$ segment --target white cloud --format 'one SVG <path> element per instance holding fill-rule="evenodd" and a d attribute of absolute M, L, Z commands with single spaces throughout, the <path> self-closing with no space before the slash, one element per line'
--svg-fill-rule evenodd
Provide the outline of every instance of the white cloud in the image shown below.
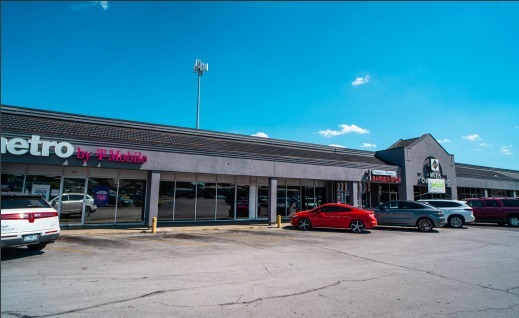
<path fill-rule="evenodd" d="M 375 148 L 376 146 L 375 144 L 367 143 L 363 143 L 361 147 L 362 148 Z"/>
<path fill-rule="evenodd" d="M 482 140 L 478 134 L 471 134 L 473 135 L 462 136 L 463 139 L 466 139 L 470 141 Z"/>
<path fill-rule="evenodd" d="M 91 8 L 99 7 L 106 11 L 109 9 L 109 2 L 107 1 L 92 1 L 88 2 L 78 3 L 72 5 L 72 8 L 76 10 L 83 10 Z"/>
<path fill-rule="evenodd" d="M 511 155 L 513 154 L 511 149 L 513 146 L 509 145 L 511 146 L 505 146 L 501 147 L 500 151 L 501 151 L 502 154 L 507 155 Z"/>
<path fill-rule="evenodd" d="M 445 138 L 445 139 L 438 140 L 437 139 L 438 143 L 443 144 L 441 143 L 446 143 L 450 142 L 450 140 Z"/>
<path fill-rule="evenodd" d="M 492 147 L 493 145 L 494 144 L 480 143 L 479 146 L 484 147 Z"/>
<path fill-rule="evenodd" d="M 347 147 L 340 145 L 335 144 L 331 144 L 328 146 L 339 148 L 347 148 Z"/>
<path fill-rule="evenodd" d="M 369 133 L 369 130 L 364 129 L 354 124 L 350 125 L 344 124 L 338 126 L 341 127 L 341 130 L 329 130 L 331 129 L 321 130 L 317 133 L 325 137 L 329 137 L 347 134 L 350 133 L 366 134 Z"/>
<path fill-rule="evenodd" d="M 364 77 L 358 77 L 352 82 L 352 86 L 357 86 L 367 84 L 369 81 L 370 77 L 371 76 L 367 75 Z"/>
<path fill-rule="evenodd" d="M 269 137 L 266 133 L 262 132 L 259 132 L 252 135 L 252 136 L 265 138 L 269 138 Z"/>
<path fill-rule="evenodd" d="M 109 6 L 108 1 L 95 1 L 101 5 L 101 6 L 105 11 L 108 10 Z"/>

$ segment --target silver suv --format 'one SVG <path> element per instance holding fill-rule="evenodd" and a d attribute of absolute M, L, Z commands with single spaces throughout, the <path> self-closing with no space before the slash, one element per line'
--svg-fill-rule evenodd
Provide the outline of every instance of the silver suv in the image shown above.
<path fill-rule="evenodd" d="M 416 227 L 423 232 L 430 232 L 435 227 L 439 228 L 445 225 L 445 218 L 442 211 L 432 206 L 422 202 L 406 201 L 396 200 L 398 201 L 390 201 L 379 205 L 374 211 L 378 225 L 407 226 Z"/>
<path fill-rule="evenodd" d="M 430 205 L 439 209 L 443 212 L 445 216 L 446 222 L 450 227 L 456 228 L 460 228 L 464 225 L 475 221 L 475 218 L 473 214 L 473 209 L 464 201 L 441 199 L 423 199 L 418 202 L 424 202 Z"/>
<path fill-rule="evenodd" d="M 80 214 L 82 213 L 83 205 L 84 194 L 80 193 L 63 193 L 62 196 L 60 215 L 67 215 Z M 87 194 L 86 196 L 85 211 L 85 217 L 88 217 L 89 215 L 97 210 L 97 206 L 94 204 L 94 200 L 91 196 Z M 59 196 L 48 202 L 58 211 L 58 204 Z"/>

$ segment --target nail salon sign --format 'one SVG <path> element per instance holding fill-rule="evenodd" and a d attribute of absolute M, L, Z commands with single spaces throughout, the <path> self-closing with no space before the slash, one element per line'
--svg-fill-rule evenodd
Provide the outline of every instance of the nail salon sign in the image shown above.
<path fill-rule="evenodd" d="M 1 154 L 9 153 L 15 155 L 24 155 L 28 153 L 33 156 L 44 157 L 50 156 L 52 150 L 56 156 L 63 158 L 69 158 L 75 156 L 77 159 L 82 160 L 86 163 L 93 159 L 100 161 L 109 161 L 125 163 L 135 163 L 142 164 L 147 162 L 147 156 L 138 151 L 134 152 L 127 151 L 123 152 L 113 149 L 101 148 L 97 148 L 95 152 L 82 149 L 78 147 L 77 152 L 73 145 L 67 142 L 40 140 L 40 136 L 32 134 L 31 139 L 17 138 L 13 138 L 9 140 L 5 137 L 1 137 Z"/>

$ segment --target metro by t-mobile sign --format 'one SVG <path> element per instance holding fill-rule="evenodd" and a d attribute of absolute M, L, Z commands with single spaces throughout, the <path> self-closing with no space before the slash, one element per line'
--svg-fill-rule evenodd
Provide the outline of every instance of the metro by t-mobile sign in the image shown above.
<path fill-rule="evenodd" d="M 94 156 L 92 151 L 82 150 L 78 146 L 77 153 L 73 145 L 67 142 L 63 142 L 40 140 L 40 136 L 32 134 L 31 139 L 13 138 L 9 140 L 5 137 L 1 137 L 1 153 L 4 154 L 9 153 L 15 155 L 24 155 L 28 153 L 33 156 L 44 157 L 50 156 L 50 152 L 53 151 L 55 155 L 61 158 L 69 158 L 76 152 L 76 157 L 76 158 L 84 161 L 85 163 L 94 158 L 100 161 L 106 160 L 108 161 L 134 163 L 143 163 L 147 162 L 147 156 L 142 154 L 141 152 L 133 152 L 127 151 L 122 153 L 118 150 L 101 148 L 97 148 Z"/>

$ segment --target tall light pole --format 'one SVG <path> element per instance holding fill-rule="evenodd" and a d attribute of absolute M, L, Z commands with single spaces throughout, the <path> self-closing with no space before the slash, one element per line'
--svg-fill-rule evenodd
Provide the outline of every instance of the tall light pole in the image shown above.
<path fill-rule="evenodd" d="M 208 71 L 208 63 L 203 63 L 200 59 L 196 59 L 195 61 L 194 70 L 195 73 L 198 73 L 198 93 L 197 104 L 196 125 L 196 129 L 199 129 L 199 123 L 200 103 L 200 78 L 203 74 L 203 73 Z"/>

